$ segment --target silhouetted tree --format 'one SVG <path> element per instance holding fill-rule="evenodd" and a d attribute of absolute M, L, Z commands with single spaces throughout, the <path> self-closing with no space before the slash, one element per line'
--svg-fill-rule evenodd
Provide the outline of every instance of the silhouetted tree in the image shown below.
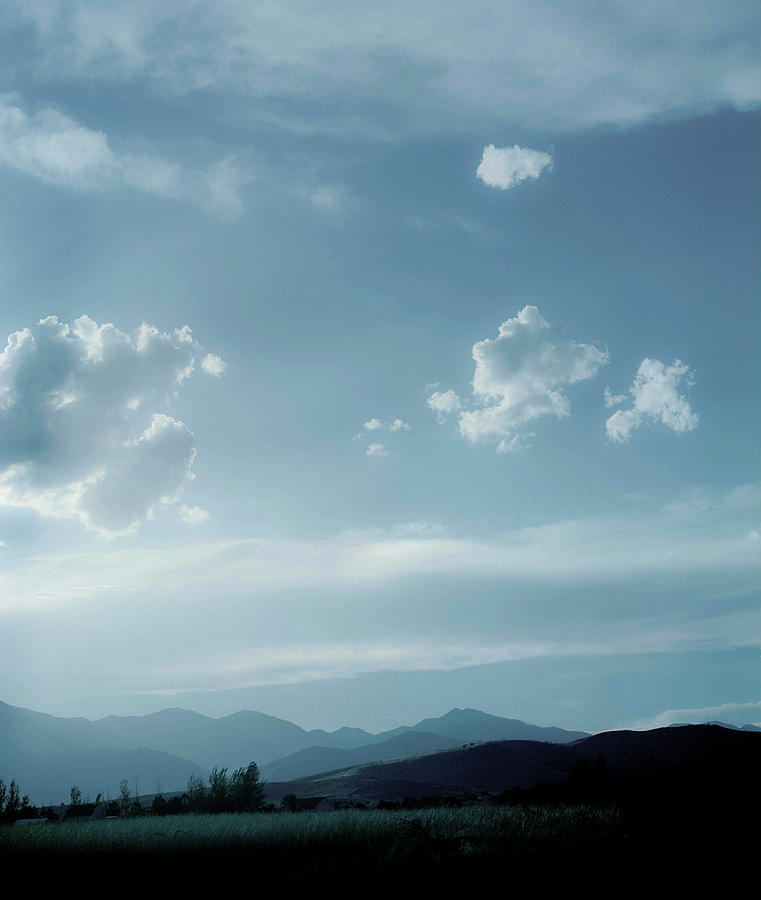
<path fill-rule="evenodd" d="M 214 767 L 209 776 L 209 788 L 207 802 L 209 811 L 215 813 L 220 812 L 231 811 L 231 800 L 230 781 L 227 775 L 227 768 L 218 769 Z"/>
<path fill-rule="evenodd" d="M 119 803 L 123 814 L 126 814 L 131 804 L 131 794 L 127 778 L 120 781 L 120 796 Z"/>
<path fill-rule="evenodd" d="M 188 779 L 186 792 L 188 797 L 188 804 L 191 811 L 195 813 L 205 812 L 207 808 L 207 789 L 202 779 L 198 776 L 190 775 Z"/>
<path fill-rule="evenodd" d="M 264 783 L 261 778 L 259 768 L 255 762 L 251 762 L 246 768 L 238 768 L 230 778 L 228 789 L 234 810 L 242 812 L 252 812 L 260 810 L 264 803 Z"/>

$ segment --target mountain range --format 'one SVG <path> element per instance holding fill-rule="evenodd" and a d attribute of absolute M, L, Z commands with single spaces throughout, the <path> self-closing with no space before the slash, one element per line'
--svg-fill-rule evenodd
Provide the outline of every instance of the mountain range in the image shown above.
<path fill-rule="evenodd" d="M 8 783 L 13 777 L 34 803 L 59 803 L 66 800 L 71 786 L 78 785 L 85 796 L 118 796 L 120 780 L 127 779 L 133 792 L 146 793 L 181 791 L 191 774 L 205 779 L 213 766 L 235 769 L 256 760 L 265 778 L 283 781 L 360 763 L 421 754 L 483 740 L 518 739 L 565 742 L 584 737 L 585 733 L 537 726 L 468 709 L 456 709 L 439 718 L 426 719 L 413 726 L 404 726 L 374 735 L 359 728 L 344 727 L 331 732 L 318 729 L 308 731 L 291 722 L 248 709 L 217 719 L 174 707 L 144 716 L 111 716 L 95 721 L 82 718 L 62 718 L 0 703 L 0 776 Z"/>
<path fill-rule="evenodd" d="M 761 736 L 758 729 L 725 728 L 718 725 L 687 725 L 642 731 L 615 731 L 589 736 L 567 744 L 517 740 L 487 742 L 388 762 L 374 762 L 283 783 L 266 784 L 268 799 L 277 801 L 288 792 L 302 798 L 314 797 L 361 802 L 419 800 L 445 796 L 465 798 L 542 787 L 579 788 L 581 797 L 588 798 L 596 789 L 617 790 L 628 784 L 641 802 L 655 802 L 670 793 L 677 793 L 694 803 L 729 792 L 736 799 L 759 789 L 758 771 L 761 766 Z"/>
<path fill-rule="evenodd" d="M 183 791 L 191 774 L 205 780 L 213 767 L 236 769 L 255 760 L 268 784 L 268 794 L 273 800 L 289 792 L 300 796 L 405 795 L 404 790 L 436 794 L 474 790 L 502 790 L 509 786 L 563 781 L 578 759 L 578 747 L 591 752 L 598 735 L 537 726 L 471 709 L 453 709 L 444 715 L 375 734 L 356 728 L 344 727 L 330 732 L 318 729 L 308 731 L 291 722 L 247 709 L 221 718 L 211 718 L 189 710 L 172 708 L 144 716 L 111 716 L 95 721 L 82 718 L 62 718 L 0 703 L 0 775 L 7 784 L 13 778 L 36 805 L 66 802 L 73 784 L 86 796 L 118 797 L 120 781 L 125 778 L 134 794 Z M 632 735 L 684 730 L 684 725 L 650 732 L 609 732 L 613 735 Z M 738 729 L 725 725 L 721 731 L 759 732 L 755 725 Z"/>

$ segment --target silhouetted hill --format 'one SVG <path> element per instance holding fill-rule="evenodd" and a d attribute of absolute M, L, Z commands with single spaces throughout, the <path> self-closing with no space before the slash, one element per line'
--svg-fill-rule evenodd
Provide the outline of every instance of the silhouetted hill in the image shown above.
<path fill-rule="evenodd" d="M 301 797 L 323 797 L 371 801 L 423 797 L 461 796 L 566 784 L 589 790 L 597 777 L 594 787 L 636 783 L 640 779 L 660 779 L 666 785 L 682 781 L 694 789 L 713 787 L 722 782 L 758 787 L 761 764 L 761 736 L 755 732 L 725 729 L 718 726 L 685 726 L 641 732 L 629 731 L 609 732 L 588 737 L 570 744 L 524 741 L 497 741 L 395 761 L 350 767 L 281 784 L 272 783 L 267 786 L 268 796 L 275 801 L 288 792 Z"/>

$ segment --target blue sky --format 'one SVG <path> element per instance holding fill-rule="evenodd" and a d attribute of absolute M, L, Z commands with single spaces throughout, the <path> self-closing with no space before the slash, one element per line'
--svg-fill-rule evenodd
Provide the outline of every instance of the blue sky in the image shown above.
<path fill-rule="evenodd" d="M 756 5 L 502 3 L 372 4 L 197 2 L 173 5 L 48 2 L 5 5 L 0 100 L 0 333 L 0 514 L 0 673 L 4 701 L 69 716 L 140 712 L 180 703 L 217 715 L 247 705 L 312 726 L 360 725 L 377 730 L 464 705 L 547 724 L 589 729 L 713 718 L 761 722 L 759 579 L 761 565 L 758 397 L 761 93 Z"/>

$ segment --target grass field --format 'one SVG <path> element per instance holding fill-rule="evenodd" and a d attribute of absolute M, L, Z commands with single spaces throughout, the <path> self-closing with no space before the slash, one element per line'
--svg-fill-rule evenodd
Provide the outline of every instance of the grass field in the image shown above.
<path fill-rule="evenodd" d="M 508 879 L 510 885 L 565 884 L 568 879 L 617 877 L 626 871 L 628 880 L 644 876 L 648 865 L 684 857 L 685 848 L 700 851 L 689 836 L 669 834 L 657 827 L 636 833 L 616 807 L 601 808 L 555 804 L 543 806 L 480 806 L 418 810 L 385 810 L 168 816 L 0 828 L 0 858 L 12 857 L 22 868 L 39 873 L 80 871 L 94 877 L 112 878 L 116 872 L 139 872 L 143 878 L 158 873 L 170 883 L 209 886 L 238 873 L 294 889 L 318 883 L 359 883 L 385 891 L 398 883 L 461 887 L 486 878 Z"/>

